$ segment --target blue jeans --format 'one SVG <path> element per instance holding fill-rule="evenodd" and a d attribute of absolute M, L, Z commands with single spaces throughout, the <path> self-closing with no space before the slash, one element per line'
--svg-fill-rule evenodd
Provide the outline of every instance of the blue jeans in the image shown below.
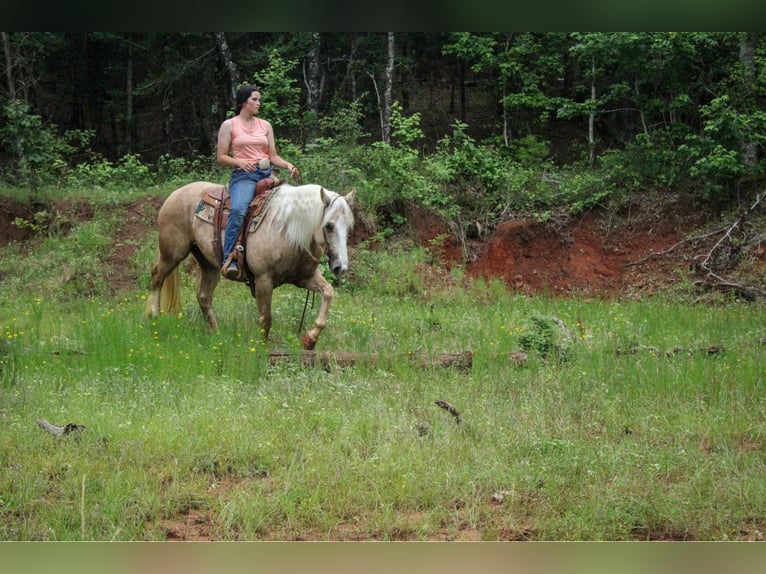
<path fill-rule="evenodd" d="M 230 212 L 224 236 L 224 243 L 223 260 L 226 261 L 234 246 L 249 205 L 254 198 L 256 182 L 271 176 L 273 170 L 269 168 L 265 170 L 258 169 L 252 173 L 237 168 L 232 172 L 228 185 L 231 198 Z"/>

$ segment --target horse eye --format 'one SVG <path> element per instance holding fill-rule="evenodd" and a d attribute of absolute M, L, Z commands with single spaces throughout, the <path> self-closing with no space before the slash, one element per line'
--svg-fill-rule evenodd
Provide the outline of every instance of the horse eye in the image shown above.
<path fill-rule="evenodd" d="M 325 225 L 325 230 L 328 232 L 332 232 L 334 228 L 334 227 L 333 223 L 329 222 Z"/>

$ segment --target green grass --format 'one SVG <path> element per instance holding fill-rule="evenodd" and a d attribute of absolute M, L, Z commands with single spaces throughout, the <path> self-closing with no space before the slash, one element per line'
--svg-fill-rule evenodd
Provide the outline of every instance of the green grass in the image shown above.
<path fill-rule="evenodd" d="M 275 291 L 272 341 L 260 341 L 255 304 L 246 288 L 225 281 L 215 293 L 221 331 L 209 333 L 195 304 L 193 275 L 183 273 L 184 310 L 177 316 L 143 317 L 152 249 L 142 249 L 128 265 L 142 271 L 134 290 L 109 298 L 96 279 L 84 293 L 53 276 L 56 261 L 77 244 L 85 270 L 111 224 L 95 221 L 49 245 L 42 282 L 14 270 L 17 246 L 3 247 L 1 293 L 10 304 L 0 310 L 0 540 L 160 540 L 174 536 L 235 540 L 276 539 L 450 540 L 455 539 L 616 540 L 663 538 L 709 540 L 764 537 L 766 430 L 764 391 L 766 315 L 763 306 L 730 302 L 709 307 L 662 299 L 630 302 L 515 296 L 498 283 L 472 282 L 442 272 L 439 282 L 423 271 L 424 252 L 354 252 L 355 276 L 339 287 L 319 349 L 379 354 L 379 363 L 329 369 L 302 367 L 297 360 L 269 365 L 268 350 L 300 351 L 297 332 L 306 292 L 287 286 Z M 408 357 L 471 350 L 474 363 L 469 371 L 415 366 Z M 36 419 L 86 425 L 80 436 L 55 437 L 37 428 Z M 557 326 L 547 341 L 541 325 L 556 316 L 573 336 L 567 340 Z M 517 367 L 508 356 L 530 340 L 527 364 Z M 434 402 L 446 399 L 461 412 L 461 424 Z M 717 354 L 698 352 L 709 345 L 724 348 Z"/>

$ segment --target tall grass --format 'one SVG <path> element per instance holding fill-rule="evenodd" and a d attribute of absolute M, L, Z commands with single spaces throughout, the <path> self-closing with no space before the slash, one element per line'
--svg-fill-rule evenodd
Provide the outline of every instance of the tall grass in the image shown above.
<path fill-rule="evenodd" d="M 306 368 L 297 360 L 271 365 L 268 350 L 300 351 L 298 333 L 306 292 L 287 286 L 275 291 L 273 339 L 267 344 L 260 339 L 255 302 L 243 286 L 223 281 L 215 295 L 220 332 L 209 333 L 194 301 L 195 277 L 187 265 L 183 274 L 184 307 L 177 316 L 143 317 L 153 248 L 142 249 L 124 265 L 136 268 L 136 287 L 115 297 L 107 296 L 96 279 L 109 272 L 91 261 L 114 223 L 97 219 L 53 243 L 36 272 L 21 264 L 17 246 L 3 247 L 1 293 L 7 303 L 0 311 L 0 538 L 8 540 L 157 540 L 173 537 L 225 539 L 440 539 L 620 540 L 661 538 L 717 540 L 763 537 L 766 490 L 762 479 L 766 452 L 764 343 L 766 316 L 763 307 L 729 301 L 716 306 L 693 305 L 659 298 L 642 302 L 517 296 L 497 282 L 469 281 L 457 270 L 432 269 L 425 251 L 372 252 L 361 246 L 353 252 L 354 275 L 340 286 L 320 343 L 320 349 L 378 355 L 378 363 L 360 361 L 355 367 Z M 422 368 L 410 357 L 472 350 L 472 369 Z M 81 432 L 57 438 L 36 427 L 39 417 L 60 425 L 71 422 L 87 427 Z M 82 263 L 73 274 L 92 281 L 61 280 L 53 270 L 74 250 Z M 461 412 L 461 422 L 434 403 L 444 399 Z M 542 326 L 555 317 L 568 329 L 546 332 Z M 519 365 L 508 355 L 526 347 L 526 361 Z"/>

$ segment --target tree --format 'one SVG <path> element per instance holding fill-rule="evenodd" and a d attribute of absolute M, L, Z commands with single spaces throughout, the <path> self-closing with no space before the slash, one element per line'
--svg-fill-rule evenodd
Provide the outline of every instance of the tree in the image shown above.
<path fill-rule="evenodd" d="M 394 80 L 395 48 L 395 32 L 388 32 L 387 37 L 388 56 L 386 61 L 385 78 L 384 101 L 382 133 L 384 142 L 390 144 L 391 138 L 392 96 L 392 92 Z"/>
<path fill-rule="evenodd" d="M 739 34 L 739 62 L 742 68 L 742 77 L 745 85 L 753 86 L 756 79 L 755 40 L 755 34 L 747 32 L 743 32 Z M 743 135 L 740 141 L 740 148 L 743 164 L 749 168 L 753 168 L 757 163 L 757 143 L 751 138 L 747 137 Z M 752 96 L 748 99 L 752 100 Z"/>
<path fill-rule="evenodd" d="M 236 65 L 232 58 L 231 52 L 227 43 L 224 32 L 214 32 L 213 34 L 220 53 L 225 68 L 228 73 L 230 82 L 230 90 L 231 100 L 234 101 L 236 92 L 240 85 L 240 76 Z"/>
<path fill-rule="evenodd" d="M 320 33 L 315 32 L 311 34 L 311 42 L 306 59 L 306 65 L 304 71 L 305 84 L 307 89 L 305 122 L 306 126 L 307 134 L 306 138 L 308 143 L 313 143 L 318 136 L 318 121 L 320 114 L 320 107 L 322 80 L 320 57 L 321 37 Z"/>

